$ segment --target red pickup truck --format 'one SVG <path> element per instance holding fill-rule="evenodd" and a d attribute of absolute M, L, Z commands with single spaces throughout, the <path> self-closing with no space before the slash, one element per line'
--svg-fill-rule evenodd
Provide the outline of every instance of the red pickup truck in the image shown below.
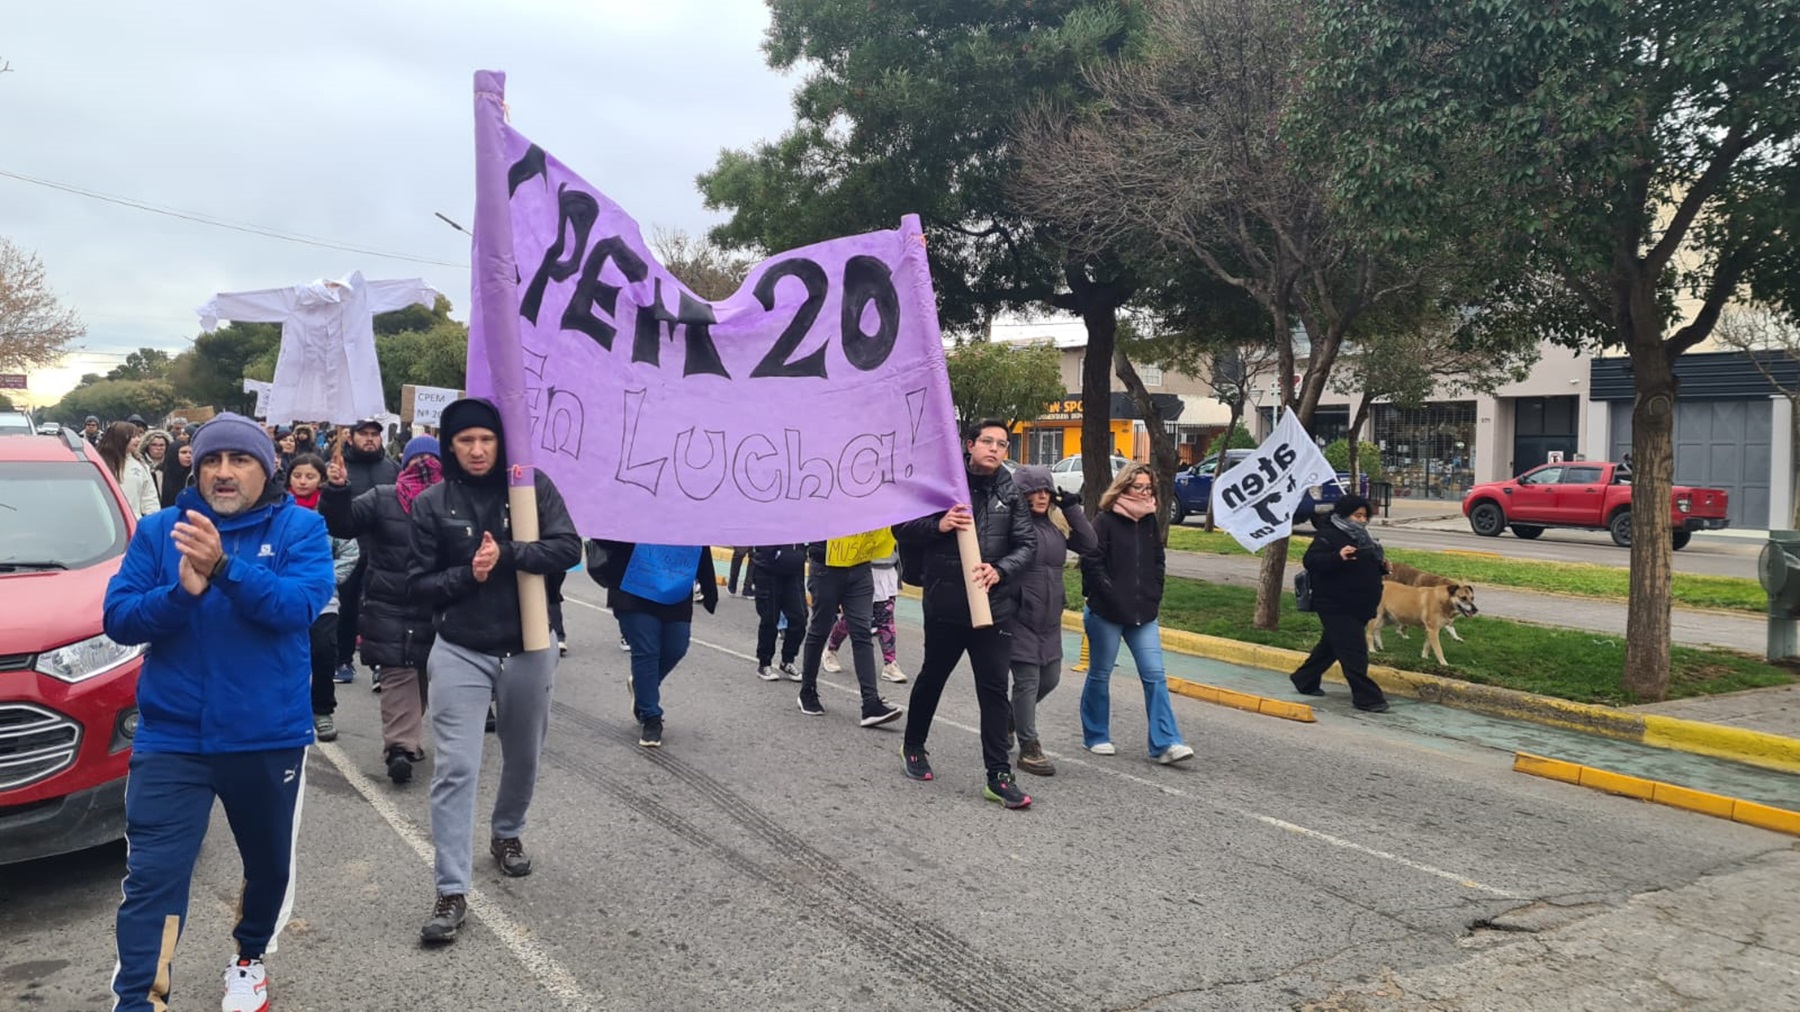
<path fill-rule="evenodd" d="M 1548 527 L 1607 529 L 1616 545 L 1627 548 L 1631 543 L 1631 498 L 1630 469 L 1610 462 L 1578 461 L 1549 463 L 1510 480 L 1476 485 L 1466 494 L 1462 508 L 1475 534 L 1492 538 L 1509 527 L 1518 538 L 1536 539 Z M 1723 490 L 1676 485 L 1672 491 L 1671 503 L 1674 549 L 1686 547 L 1694 531 L 1727 528 L 1728 493 Z"/>

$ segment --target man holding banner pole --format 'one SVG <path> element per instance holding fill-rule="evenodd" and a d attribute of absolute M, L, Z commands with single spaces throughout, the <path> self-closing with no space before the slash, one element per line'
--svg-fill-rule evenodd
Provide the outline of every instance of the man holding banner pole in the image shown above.
<path fill-rule="evenodd" d="M 901 545 L 924 553 L 923 600 L 925 623 L 923 659 L 913 689 L 903 748 L 904 771 L 916 781 L 935 778 L 925 747 L 932 720 L 949 676 L 967 652 L 974 675 L 980 714 L 980 733 L 987 780 L 983 795 L 1010 808 L 1027 808 L 1032 800 L 1017 787 L 1010 766 L 1007 739 L 1011 710 L 1008 693 L 1013 639 L 1005 627 L 1019 606 L 1019 579 L 1035 557 L 1037 537 L 1029 506 L 1002 466 L 1009 445 L 1008 430 L 1002 421 L 980 421 L 967 434 L 969 503 L 894 526 Z M 983 627 L 972 613 L 984 593 L 992 621 Z M 977 541 L 979 559 L 965 568 L 963 542 Z"/>

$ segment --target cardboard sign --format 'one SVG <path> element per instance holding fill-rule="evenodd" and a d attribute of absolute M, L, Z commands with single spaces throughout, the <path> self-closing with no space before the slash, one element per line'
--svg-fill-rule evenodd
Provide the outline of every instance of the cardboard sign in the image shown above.
<path fill-rule="evenodd" d="M 407 384 L 402 387 L 401 420 L 409 424 L 435 427 L 439 425 L 442 410 L 454 401 L 461 398 L 464 394 L 460 390 Z"/>
<path fill-rule="evenodd" d="M 829 539 L 827 543 L 826 566 L 836 568 L 846 568 L 884 558 L 892 554 L 897 546 L 890 528 L 881 528 L 874 531 L 842 538 Z"/>
<path fill-rule="evenodd" d="M 698 546 L 675 546 L 640 544 L 635 547 L 620 584 L 620 590 L 662 605 L 672 605 L 690 597 L 694 592 L 701 551 Z"/>

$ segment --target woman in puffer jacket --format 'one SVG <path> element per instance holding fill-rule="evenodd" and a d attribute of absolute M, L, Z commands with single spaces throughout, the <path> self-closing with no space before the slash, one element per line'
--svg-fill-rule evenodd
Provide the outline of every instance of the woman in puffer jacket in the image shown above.
<path fill-rule="evenodd" d="M 1096 755 L 1117 754 L 1111 738 L 1109 681 L 1122 643 L 1129 649 L 1143 687 L 1148 723 L 1148 755 L 1163 765 L 1191 759 L 1195 751 L 1183 742 L 1174 715 L 1165 677 L 1158 617 L 1164 586 L 1166 558 L 1159 528 L 1154 472 L 1143 464 L 1126 466 L 1101 498 L 1095 523 L 1097 547 L 1082 557 L 1083 586 L 1088 603 L 1083 622 L 1089 639 L 1091 666 L 1083 689 L 1080 710 L 1085 746 Z"/>
<path fill-rule="evenodd" d="M 1036 707 L 1060 682 L 1063 648 L 1062 616 L 1066 605 L 1064 570 L 1070 549 L 1079 554 L 1095 549 L 1096 533 L 1083 513 L 1079 496 L 1055 490 L 1049 470 L 1040 466 L 1025 466 L 1013 473 L 1014 486 L 1029 504 L 1038 541 L 1033 563 L 1020 577 L 1021 606 L 1009 626 L 1013 641 L 1011 665 L 1013 718 L 1019 750 L 1018 767 L 1026 772 L 1043 776 L 1054 775 L 1055 765 L 1043 754 L 1036 722 Z"/>

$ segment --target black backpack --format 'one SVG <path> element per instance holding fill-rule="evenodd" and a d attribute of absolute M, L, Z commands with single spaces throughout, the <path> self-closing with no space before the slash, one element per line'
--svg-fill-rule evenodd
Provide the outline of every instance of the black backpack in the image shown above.
<path fill-rule="evenodd" d="M 1313 591 L 1310 573 L 1303 569 L 1294 575 L 1294 588 L 1296 603 L 1296 610 L 1300 612 L 1313 612 Z"/>
<path fill-rule="evenodd" d="M 603 588 L 613 589 L 612 576 L 608 569 L 615 543 L 589 538 L 585 543 L 585 569 L 593 580 Z"/>
<path fill-rule="evenodd" d="M 924 587 L 926 545 L 897 539 L 897 549 L 899 557 L 898 571 L 901 584 L 919 587 Z"/>

